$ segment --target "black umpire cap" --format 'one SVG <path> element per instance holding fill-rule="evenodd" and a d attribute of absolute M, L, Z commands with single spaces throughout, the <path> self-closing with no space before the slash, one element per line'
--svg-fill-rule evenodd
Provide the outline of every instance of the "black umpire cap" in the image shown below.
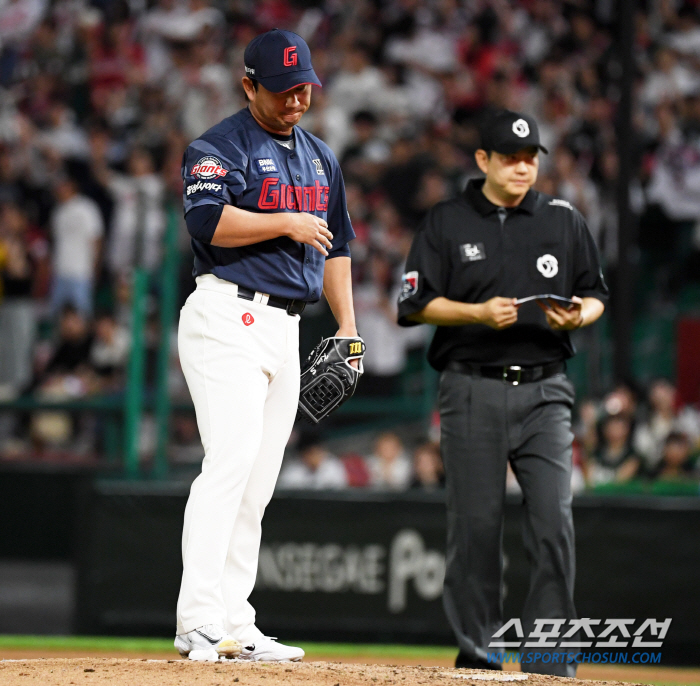
<path fill-rule="evenodd" d="M 547 154 L 547 149 L 540 144 L 539 132 L 536 120 L 528 115 L 508 110 L 502 110 L 493 115 L 487 117 L 482 124 L 481 131 L 481 148 L 487 151 L 495 151 L 502 154 L 512 154 L 529 147 L 535 147 Z"/>
<path fill-rule="evenodd" d="M 302 37 L 290 31 L 274 29 L 255 37 L 244 50 L 245 75 L 260 82 L 267 90 L 276 93 L 281 93 L 303 84 L 312 84 L 320 87 L 321 83 L 314 71 L 311 62 L 310 50 Z"/>

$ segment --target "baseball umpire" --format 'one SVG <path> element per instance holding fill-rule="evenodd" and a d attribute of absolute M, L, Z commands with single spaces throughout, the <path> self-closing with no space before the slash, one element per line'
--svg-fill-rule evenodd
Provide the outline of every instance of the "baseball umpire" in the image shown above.
<path fill-rule="evenodd" d="M 456 667 L 502 668 L 488 661 L 488 644 L 502 624 L 502 538 L 506 472 L 509 461 L 522 489 L 524 501 L 524 542 L 531 567 L 530 587 L 521 618 L 526 638 L 537 619 L 576 618 L 573 597 L 575 564 L 570 482 L 572 450 L 571 413 L 575 392 L 565 373 L 565 360 L 575 354 L 568 332 L 593 323 L 602 315 L 607 295 L 597 250 L 583 217 L 569 202 L 532 190 L 537 178 L 540 151 L 547 152 L 540 142 L 536 121 L 526 115 L 504 110 L 491 117 L 482 130 L 481 147 L 474 156 L 486 179 L 470 181 L 461 196 L 433 206 L 415 239 L 407 261 L 399 307 L 399 323 L 406 326 L 424 322 L 438 326 L 427 357 L 440 373 L 441 449 L 446 471 L 448 530 L 444 607 L 460 647 Z M 523 665 L 523 670 L 573 676 L 576 665 L 535 662 Z M 572 299 L 571 305 L 545 299 L 520 305 L 515 300 L 545 293 Z"/>
<path fill-rule="evenodd" d="M 241 80 L 250 105 L 205 132 L 185 150 L 182 169 L 185 218 L 191 238 L 197 286 L 181 311 L 178 342 L 181 365 L 194 403 L 205 454 L 201 474 L 194 480 L 186 508 L 182 540 L 183 574 L 177 609 L 176 648 L 193 659 L 216 659 L 217 655 L 253 660 L 292 661 L 303 659 L 303 650 L 278 643 L 255 627 L 255 612 L 248 601 L 256 576 L 263 514 L 272 494 L 297 410 L 300 385 L 298 319 L 307 302 L 317 301 L 323 290 L 339 326 L 338 336 L 357 341 L 351 287 L 349 241 L 355 237 L 347 211 L 342 175 L 336 157 L 322 141 L 296 126 L 310 104 L 312 85 L 321 85 L 312 67 L 309 48 L 299 35 L 275 29 L 253 38 L 244 53 L 246 75 Z"/>

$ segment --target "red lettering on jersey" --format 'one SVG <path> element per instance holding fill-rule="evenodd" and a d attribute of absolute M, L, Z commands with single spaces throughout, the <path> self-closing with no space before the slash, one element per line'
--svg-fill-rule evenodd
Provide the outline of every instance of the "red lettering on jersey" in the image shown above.
<path fill-rule="evenodd" d="M 226 176 L 229 172 L 218 164 L 206 163 L 200 164 L 198 162 L 191 170 L 190 174 L 196 176 L 205 178 L 222 177 Z"/>
<path fill-rule="evenodd" d="M 280 182 L 279 178 L 267 177 L 269 178 L 264 179 L 258 203 L 260 209 L 279 209 L 279 190 L 270 188 L 277 185 Z"/>
<path fill-rule="evenodd" d="M 289 46 L 284 51 L 284 66 L 293 66 L 297 65 L 297 61 L 296 46 Z"/>
<path fill-rule="evenodd" d="M 254 319 L 252 315 L 247 312 L 242 315 L 242 320 L 244 324 L 244 325 L 249 326 L 253 324 L 254 323 Z"/>
<path fill-rule="evenodd" d="M 315 206 L 316 210 L 321 211 L 327 211 L 328 203 L 329 186 L 321 186 L 320 182 L 317 179 L 315 182 Z"/>
<path fill-rule="evenodd" d="M 294 190 L 294 186 L 288 185 L 286 193 L 286 201 L 287 209 L 294 210 L 298 208 L 295 201 Z"/>
<path fill-rule="evenodd" d="M 315 212 L 315 188 L 310 186 L 303 188 L 304 200 L 304 212 Z"/>
<path fill-rule="evenodd" d="M 326 212 L 328 207 L 329 186 L 322 186 L 317 179 L 314 186 L 297 187 L 281 183 L 279 178 L 269 177 L 263 180 L 257 207 L 264 210 L 293 210 L 309 212 Z"/>
<path fill-rule="evenodd" d="M 299 210 L 299 211 L 303 211 L 303 188 L 294 186 L 295 204 L 295 208 Z"/>

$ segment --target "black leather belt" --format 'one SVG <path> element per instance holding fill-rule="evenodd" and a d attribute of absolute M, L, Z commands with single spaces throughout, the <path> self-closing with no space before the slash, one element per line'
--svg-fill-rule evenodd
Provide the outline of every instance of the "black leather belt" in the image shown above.
<path fill-rule="evenodd" d="M 515 365 L 511 366 L 483 366 L 468 362 L 452 360 L 448 363 L 445 369 L 474 376 L 497 379 L 509 384 L 516 385 L 533 382 L 548 378 L 566 370 L 566 362 L 559 361 L 539 366 L 523 367 Z"/>
<path fill-rule="evenodd" d="M 273 307 L 286 310 L 289 315 L 301 314 L 305 308 L 307 302 L 300 300 L 288 299 L 270 295 L 266 304 Z M 247 300 L 254 301 L 256 292 L 250 289 L 238 286 L 238 297 Z"/>

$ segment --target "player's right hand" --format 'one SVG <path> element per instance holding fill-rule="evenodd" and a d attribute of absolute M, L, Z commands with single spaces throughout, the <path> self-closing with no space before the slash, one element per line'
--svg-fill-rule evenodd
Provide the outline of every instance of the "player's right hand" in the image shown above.
<path fill-rule="evenodd" d="M 481 323 L 498 330 L 510 327 L 517 322 L 518 306 L 515 305 L 516 299 L 514 298 L 494 297 L 482 304 L 482 310 Z"/>
<path fill-rule="evenodd" d="M 284 216 L 289 218 L 290 223 L 288 228 L 287 235 L 292 239 L 298 242 L 310 245 L 325 256 L 329 255 L 327 250 L 332 248 L 331 241 L 333 237 L 332 233 L 329 231 L 327 222 L 321 218 L 311 214 L 302 212 L 300 213 L 289 213 Z"/>

